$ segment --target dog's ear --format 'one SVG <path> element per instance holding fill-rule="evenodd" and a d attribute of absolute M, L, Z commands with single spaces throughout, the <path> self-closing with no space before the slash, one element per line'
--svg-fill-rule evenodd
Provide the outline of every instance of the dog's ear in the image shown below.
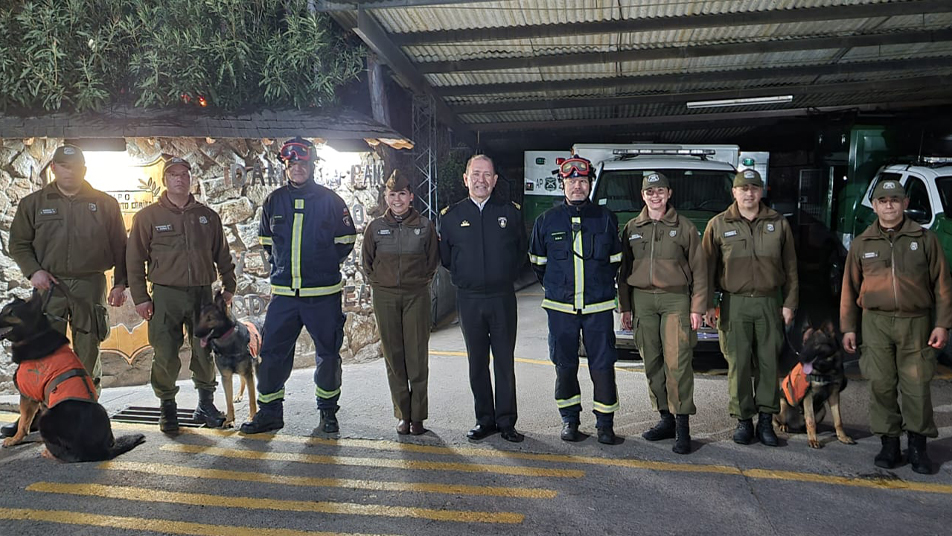
<path fill-rule="evenodd" d="M 214 299 L 214 304 L 221 309 L 225 311 L 226 305 L 222 290 L 218 290 L 215 294 Z"/>
<path fill-rule="evenodd" d="M 823 332 L 829 335 L 835 339 L 835 328 L 832 320 L 827 320 L 820 328 Z"/>
<path fill-rule="evenodd" d="M 811 327 L 805 327 L 804 332 L 803 330 L 802 342 L 805 344 L 814 333 L 815 329 Z"/>

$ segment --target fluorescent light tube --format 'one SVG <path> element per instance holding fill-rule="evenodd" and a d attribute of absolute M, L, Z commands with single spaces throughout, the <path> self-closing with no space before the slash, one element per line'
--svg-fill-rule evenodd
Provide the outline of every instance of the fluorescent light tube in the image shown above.
<path fill-rule="evenodd" d="M 744 106 L 766 104 L 788 103 L 793 101 L 793 95 L 782 95 L 780 96 L 773 96 L 731 99 L 687 102 L 686 106 L 690 109 L 736 106 Z"/>

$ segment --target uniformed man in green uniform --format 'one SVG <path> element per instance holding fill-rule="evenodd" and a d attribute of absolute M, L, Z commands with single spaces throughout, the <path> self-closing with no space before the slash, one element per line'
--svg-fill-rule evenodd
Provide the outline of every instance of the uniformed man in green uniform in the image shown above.
<path fill-rule="evenodd" d="M 372 221 L 365 229 L 361 257 L 362 270 L 373 288 L 373 308 L 379 329 L 395 416 L 398 420 L 396 431 L 402 435 L 410 434 L 419 435 L 426 431 L 423 423 L 428 415 L 427 383 L 428 379 L 428 343 L 431 325 L 431 302 L 429 286 L 439 264 L 439 246 L 435 226 L 412 206 L 413 197 L 408 180 L 395 170 L 386 184 L 385 197 L 388 208 L 384 215 Z"/>
<path fill-rule="evenodd" d="M 660 421 L 642 435 L 648 441 L 675 438 L 674 453 L 685 454 L 690 452 L 689 416 L 697 413 L 693 398 L 694 378 L 692 362 L 697 336 L 707 304 L 708 275 L 697 229 L 691 221 L 680 215 L 669 203 L 672 192 L 668 179 L 663 174 L 651 171 L 643 175 L 642 196 L 645 206 L 639 215 L 628 222 L 622 232 L 623 257 L 618 292 L 623 328 L 634 330 L 636 343 L 643 362 L 652 405 L 661 415 Z"/>
<path fill-rule="evenodd" d="M 67 144 L 56 149 L 50 164 L 55 180 L 40 190 L 27 196 L 20 201 L 10 229 L 9 250 L 11 256 L 34 288 L 46 293 L 52 292 L 46 311 L 60 320 L 53 320 L 53 327 L 65 334 L 69 323 L 73 348 L 99 391 L 101 376 L 100 344 L 109 334 L 108 320 L 104 302 L 117 308 L 124 303 L 127 280 L 125 263 L 126 235 L 118 202 L 112 196 L 91 187 L 85 180 L 86 169 L 84 155 L 79 147 Z M 104 272 L 115 267 L 111 289 L 106 299 L 106 280 Z M 7 436 L 16 432 L 16 423 L 0 428 L 0 435 Z M 51 291 L 51 283 L 61 287 Z"/>
<path fill-rule="evenodd" d="M 938 433 L 933 414 L 930 385 L 936 369 L 936 353 L 946 345 L 952 321 L 952 283 L 945 255 L 935 234 L 903 216 L 909 202 L 901 184 L 895 180 L 881 180 L 874 189 L 872 206 L 879 219 L 853 240 L 847 258 L 841 297 L 840 318 L 844 349 L 851 354 L 857 351 L 857 331 L 862 333 L 860 367 L 870 386 L 870 426 L 872 433 L 881 436 L 882 448 L 874 460 L 876 466 L 889 469 L 897 466 L 901 460 L 899 435 L 905 430 L 908 438 L 908 459 L 916 473 L 931 474 L 933 469 L 926 450 L 926 437 L 937 437 Z"/>
<path fill-rule="evenodd" d="M 149 322 L 148 337 L 154 352 L 151 374 L 151 384 L 156 395 L 161 401 L 160 430 L 169 433 L 179 430 L 175 397 L 178 391 L 176 384 L 181 365 L 178 353 L 184 342 L 183 325 L 191 340 L 190 369 L 200 400 L 193 417 L 212 427 L 221 427 L 225 417 L 214 405 L 214 393 L 217 385 L 215 365 L 208 349 L 202 346 L 198 338 L 193 337 L 194 323 L 202 306 L 212 301 L 211 284 L 220 276 L 226 301 L 230 301 L 236 289 L 235 268 L 218 214 L 211 209 L 195 200 L 191 193 L 191 166 L 182 158 L 172 158 L 165 163 L 163 181 L 166 188 L 159 200 L 138 212 L 133 221 L 127 252 L 127 263 L 131 293 L 138 314 Z M 152 283 L 152 293 L 147 289 L 146 278 Z"/>
<path fill-rule="evenodd" d="M 792 324 L 798 302 L 798 282 L 796 253 L 791 227 L 782 215 L 762 203 L 763 181 L 756 170 L 744 170 L 735 175 L 732 191 L 735 201 L 728 209 L 714 217 L 708 224 L 702 240 L 709 276 L 709 289 L 723 291 L 719 311 L 714 308 L 713 292 L 709 293 L 706 323 L 718 326 L 720 347 L 729 365 L 730 414 L 739 421 L 732 440 L 740 444 L 749 444 L 754 438 L 753 414 L 759 413 L 756 436 L 764 445 L 775 446 L 779 443 L 773 429 L 772 416 L 780 411 L 777 369 L 783 338 L 783 324 Z"/>

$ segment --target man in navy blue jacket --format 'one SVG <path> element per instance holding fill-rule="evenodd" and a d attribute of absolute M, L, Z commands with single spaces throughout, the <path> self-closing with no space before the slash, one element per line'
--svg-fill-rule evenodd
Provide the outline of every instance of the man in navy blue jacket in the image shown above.
<path fill-rule="evenodd" d="M 513 442 L 521 442 L 524 436 L 514 429 L 517 417 L 514 362 L 517 317 L 514 284 L 526 255 L 526 234 L 518 204 L 493 199 L 491 195 L 498 178 L 491 159 L 484 155 L 476 155 L 469 160 L 463 179 L 469 191 L 469 197 L 443 210 L 441 221 L 440 255 L 443 266 L 450 270 L 453 282 L 458 290 L 458 307 L 460 324 L 467 350 L 471 388 L 473 392 L 477 424 L 466 436 L 472 440 L 479 440 L 499 431 L 503 439 Z M 492 351 L 495 386 L 495 397 L 489 370 L 490 349 Z"/>
<path fill-rule="evenodd" d="M 585 438 L 579 432 L 581 405 L 580 387 L 578 380 L 580 332 L 585 345 L 590 373 L 594 386 L 593 412 L 596 417 L 597 441 L 614 445 L 613 417 L 618 408 L 618 401 L 614 370 L 616 359 L 613 312 L 616 306 L 615 278 L 622 260 L 622 253 L 616 216 L 606 208 L 589 202 L 593 172 L 590 161 L 575 156 L 559 162 L 559 174 L 565 193 L 564 203 L 548 210 L 535 220 L 529 251 L 530 262 L 546 294 L 542 304 L 548 315 L 550 355 L 557 372 L 555 398 L 563 423 L 561 438 L 566 441 L 579 441 Z"/>
<path fill-rule="evenodd" d="M 316 153 L 312 143 L 301 138 L 295 138 L 282 145 L 279 156 L 284 163 L 288 183 L 270 194 L 264 203 L 259 230 L 259 241 L 268 253 L 271 266 L 272 297 L 267 312 L 262 335 L 261 360 L 257 381 L 259 410 L 253 419 L 240 427 L 241 433 L 252 434 L 276 430 L 283 427 L 284 386 L 292 369 L 296 342 L 302 327 L 306 327 L 315 344 L 316 358 L 315 382 L 317 406 L 321 416 L 320 426 L 326 434 L 340 431 L 336 415 L 341 384 L 341 360 L 339 352 L 342 344 L 344 319 L 341 302 L 342 283 L 340 265 L 353 250 L 357 234 L 347 207 L 338 195 L 314 181 Z"/>

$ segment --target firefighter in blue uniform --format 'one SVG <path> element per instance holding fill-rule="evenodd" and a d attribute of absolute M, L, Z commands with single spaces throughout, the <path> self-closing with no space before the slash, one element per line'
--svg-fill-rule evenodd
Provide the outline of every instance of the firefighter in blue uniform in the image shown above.
<path fill-rule="evenodd" d="M 441 221 L 440 254 L 442 264 L 451 272 L 452 280 L 458 291 L 458 307 L 460 324 L 467 350 L 470 382 L 475 404 L 476 426 L 467 433 L 469 440 L 480 440 L 498 431 L 503 439 L 512 442 L 521 442 L 525 437 L 515 429 L 517 416 L 514 363 L 517 317 L 514 283 L 525 260 L 526 234 L 518 204 L 500 201 L 491 195 L 498 178 L 492 160 L 484 155 L 475 155 L 467 163 L 464 181 L 469 191 L 469 197 L 443 210 Z M 493 377 L 489 376 L 490 350 L 493 356 Z"/>
<path fill-rule="evenodd" d="M 340 265 L 353 250 L 357 234 L 346 204 L 337 194 L 313 181 L 316 156 L 312 142 L 295 137 L 282 146 L 278 157 L 284 162 L 288 183 L 270 194 L 264 203 L 259 229 L 259 241 L 268 253 L 271 266 L 272 297 L 267 312 L 262 334 L 261 361 L 257 381 L 259 410 L 253 419 L 240 427 L 241 433 L 252 434 L 276 430 L 283 427 L 284 387 L 292 369 L 296 342 L 302 327 L 306 327 L 315 345 L 316 369 L 314 375 L 321 430 L 334 434 L 340 430 L 336 415 L 341 384 L 341 360 L 339 352 L 342 342 L 345 317 L 342 313 Z"/>
<path fill-rule="evenodd" d="M 535 220 L 529 250 L 530 262 L 546 293 L 542 305 L 548 316 L 550 357 L 556 367 L 555 399 L 563 422 L 561 440 L 576 442 L 585 438 L 580 432 L 581 395 L 578 378 L 580 337 L 581 332 L 589 362 L 589 371 L 594 387 L 593 413 L 596 417 L 597 439 L 600 443 L 615 444 L 616 438 L 613 429 L 613 417 L 618 408 L 618 400 L 614 367 L 616 359 L 613 312 L 616 305 L 615 279 L 622 260 L 622 249 L 618 236 L 617 217 L 604 207 L 591 203 L 589 199 L 593 171 L 590 161 L 574 156 L 559 162 L 558 173 L 563 184 L 565 199 L 563 203 L 546 211 Z"/>

